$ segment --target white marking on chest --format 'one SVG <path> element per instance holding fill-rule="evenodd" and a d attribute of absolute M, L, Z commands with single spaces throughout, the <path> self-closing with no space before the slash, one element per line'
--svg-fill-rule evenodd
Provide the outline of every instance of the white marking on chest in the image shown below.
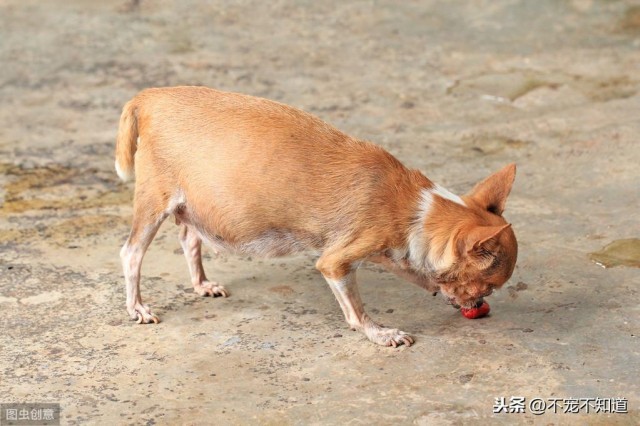
<path fill-rule="evenodd" d="M 432 188 L 422 190 L 415 221 L 411 226 L 407 243 L 408 255 L 409 262 L 418 270 L 436 271 L 448 268 L 453 261 L 450 248 L 448 242 L 446 247 L 434 247 L 430 240 L 430 236 L 425 233 L 425 222 L 427 217 L 432 213 L 434 196 L 438 196 L 456 203 L 465 207 L 464 201 L 458 196 L 438 185 L 436 185 Z M 396 256 L 402 252 L 399 252 L 393 256 Z"/>
<path fill-rule="evenodd" d="M 430 190 L 433 195 L 437 195 L 443 198 L 454 202 L 462 206 L 466 206 L 463 200 L 459 196 L 454 194 L 445 188 L 437 184 Z"/>
<path fill-rule="evenodd" d="M 426 267 L 425 263 L 429 248 L 428 240 L 424 230 L 424 223 L 427 216 L 432 209 L 433 199 L 432 191 L 429 189 L 422 189 L 420 196 L 420 200 L 418 204 L 418 209 L 415 222 L 411 226 L 408 238 L 408 244 L 409 260 L 412 265 L 417 268 L 422 269 Z"/>

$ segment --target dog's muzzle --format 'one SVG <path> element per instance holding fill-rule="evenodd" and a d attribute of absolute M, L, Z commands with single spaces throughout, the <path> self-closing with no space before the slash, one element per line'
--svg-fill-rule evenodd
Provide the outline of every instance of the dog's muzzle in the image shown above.
<path fill-rule="evenodd" d="M 449 298 L 448 301 L 449 305 L 450 303 L 454 309 L 460 309 L 461 307 L 460 305 L 456 303 L 454 298 Z M 479 308 L 484 302 L 483 298 L 482 297 L 478 299 L 477 299 L 473 307 L 474 308 Z"/>

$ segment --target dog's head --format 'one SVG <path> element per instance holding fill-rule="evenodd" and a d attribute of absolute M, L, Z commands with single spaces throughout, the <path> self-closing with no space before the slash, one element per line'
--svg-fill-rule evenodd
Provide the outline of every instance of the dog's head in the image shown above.
<path fill-rule="evenodd" d="M 511 226 L 502 216 L 515 176 L 515 165 L 511 164 L 476 185 L 471 192 L 460 198 L 437 188 L 433 190 L 430 209 L 423 224 L 423 230 L 428 242 L 426 260 L 433 270 L 433 276 L 443 294 L 452 304 L 470 308 L 483 298 L 504 285 L 513 273 L 517 257 L 517 242 Z"/>

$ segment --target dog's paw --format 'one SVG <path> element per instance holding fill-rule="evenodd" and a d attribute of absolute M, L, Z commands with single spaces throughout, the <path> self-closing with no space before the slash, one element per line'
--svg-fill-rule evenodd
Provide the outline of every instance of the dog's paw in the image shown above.
<path fill-rule="evenodd" d="M 151 312 L 149 306 L 138 303 L 132 308 L 128 310 L 130 316 L 132 320 L 136 320 L 138 324 L 147 324 L 152 323 L 159 324 L 159 318 Z"/>
<path fill-rule="evenodd" d="M 229 297 L 229 292 L 222 286 L 215 282 L 204 281 L 200 284 L 194 285 L 194 291 L 201 296 L 222 297 Z"/>
<path fill-rule="evenodd" d="M 414 338 L 401 330 L 379 327 L 364 331 L 369 339 L 373 342 L 383 346 L 393 346 L 394 348 L 400 345 L 411 346 L 415 342 Z"/>

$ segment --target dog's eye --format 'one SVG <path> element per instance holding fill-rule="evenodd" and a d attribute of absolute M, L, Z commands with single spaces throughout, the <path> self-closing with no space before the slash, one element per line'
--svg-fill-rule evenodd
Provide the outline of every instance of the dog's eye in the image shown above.
<path fill-rule="evenodd" d="M 494 254 L 492 254 L 491 264 L 490 265 L 487 269 L 489 271 L 493 271 L 497 270 L 501 266 L 501 262 L 500 257 Z"/>

